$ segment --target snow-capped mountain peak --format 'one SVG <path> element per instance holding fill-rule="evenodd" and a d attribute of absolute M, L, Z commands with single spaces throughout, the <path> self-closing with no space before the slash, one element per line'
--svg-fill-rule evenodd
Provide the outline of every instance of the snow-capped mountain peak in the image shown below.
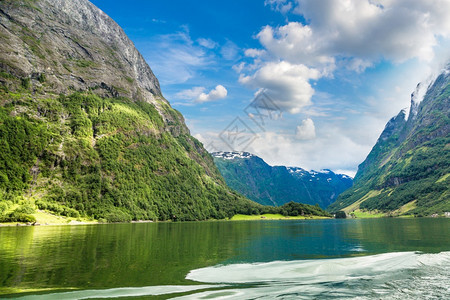
<path fill-rule="evenodd" d="M 348 188 L 352 186 L 352 179 L 344 177 L 327 169 L 319 171 L 308 170 L 298 167 L 288 167 L 281 165 L 275 166 L 271 166 L 258 156 L 243 152 L 216 152 L 212 153 L 216 165 L 228 184 L 232 188 L 260 204 L 280 206 L 291 201 L 314 205 L 317 203 L 320 207 L 325 208 L 335 200 L 338 195 Z"/>
<path fill-rule="evenodd" d="M 247 159 L 253 157 L 253 155 L 252 154 L 248 152 L 236 151 L 229 152 L 219 151 L 220 152 L 215 152 L 211 153 L 212 156 L 217 158 L 230 159 L 228 160 L 239 158 L 243 159 Z"/>
<path fill-rule="evenodd" d="M 307 172 L 307 171 L 301 168 L 297 167 L 286 167 L 286 169 L 287 169 L 289 173 L 293 174 L 294 173 L 302 173 Z"/>
<path fill-rule="evenodd" d="M 336 176 L 342 179 L 348 179 L 352 180 L 353 178 L 344 174 L 338 174 L 328 169 L 323 169 L 319 171 L 311 170 L 309 171 L 299 167 L 285 167 L 288 172 L 292 175 L 298 177 L 302 177 L 304 176 L 314 178 L 319 181 L 321 177 L 322 178 L 327 177 L 328 182 L 333 179 L 328 177 Z M 216 158 L 219 158 L 227 160 L 242 159 L 258 158 L 257 156 L 252 154 L 248 152 L 238 151 L 232 151 L 228 152 L 226 151 L 219 151 L 217 152 L 212 152 L 211 155 Z"/>

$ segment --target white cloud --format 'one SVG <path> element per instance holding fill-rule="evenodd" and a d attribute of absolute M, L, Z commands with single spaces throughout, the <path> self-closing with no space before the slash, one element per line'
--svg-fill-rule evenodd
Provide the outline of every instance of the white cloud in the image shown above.
<path fill-rule="evenodd" d="M 256 58 L 254 57 L 260 57 L 266 54 L 266 51 L 261 49 L 247 49 L 246 51 L 245 49 L 245 55 L 248 57 Z"/>
<path fill-rule="evenodd" d="M 322 48 L 323 38 L 316 36 L 313 30 L 310 26 L 295 22 L 291 22 L 286 25 L 275 28 L 267 25 L 256 35 L 260 42 L 275 59 L 280 59 L 288 61 L 291 63 L 300 63 L 307 64 L 310 66 L 315 66 L 334 63 L 334 58 L 323 51 Z"/>
<path fill-rule="evenodd" d="M 342 64 L 345 64 L 347 68 L 358 73 L 361 73 L 365 71 L 365 69 L 366 69 L 373 66 L 374 64 L 370 61 L 358 58 L 352 58 L 348 60 L 342 62 Z"/>
<path fill-rule="evenodd" d="M 225 87 L 221 85 L 217 85 L 215 88 L 208 93 L 201 93 L 196 100 L 196 102 L 202 103 L 216 100 L 223 99 L 226 97 L 228 93 L 226 88 Z"/>
<path fill-rule="evenodd" d="M 442 39 L 450 38 L 450 19 L 448 15 L 450 8 L 450 0 L 425 1 L 421 0 L 348 0 L 344 1 L 328 0 L 266 0 L 265 4 L 278 11 L 285 12 L 291 11 L 302 16 L 307 22 L 289 22 L 283 26 L 274 27 L 269 25 L 265 26 L 256 36 L 263 49 L 247 49 L 244 54 L 253 60 L 254 74 L 241 74 L 240 82 L 255 88 L 262 88 L 270 90 L 287 106 L 281 106 L 291 113 L 299 113 L 304 106 L 310 103 L 310 98 L 315 93 L 309 81 L 325 76 L 333 77 L 336 70 L 342 68 L 359 73 L 383 60 L 399 63 L 415 58 L 428 63 L 434 58 L 437 47 Z M 268 69 L 276 69 L 283 64 L 287 66 L 302 66 L 319 74 L 315 76 L 293 76 L 282 72 L 280 80 L 279 73 L 272 73 L 275 83 L 265 77 Z M 296 99 L 295 94 L 300 91 L 302 100 Z M 245 71 L 242 67 L 241 73 Z"/>
<path fill-rule="evenodd" d="M 196 103 L 201 103 L 208 102 L 225 98 L 228 93 L 227 89 L 223 85 L 218 85 L 208 93 L 205 93 L 206 87 L 194 87 L 190 89 L 183 90 L 175 94 L 175 99 L 191 100 Z"/>
<path fill-rule="evenodd" d="M 239 82 L 253 88 L 263 89 L 279 108 L 294 114 L 300 112 L 301 108 L 310 104 L 311 97 L 314 93 L 314 89 L 310 85 L 309 80 L 314 79 L 318 79 L 321 75 L 318 71 L 301 64 L 291 64 L 285 61 L 279 62 L 269 62 L 262 65 L 254 74 L 246 76 L 241 74 Z"/>
<path fill-rule="evenodd" d="M 316 132 L 314 123 L 312 119 L 308 118 L 304 120 L 303 120 L 301 125 L 296 126 L 296 138 L 299 140 L 310 140 L 315 138 L 316 136 Z"/>
<path fill-rule="evenodd" d="M 333 171 L 337 174 L 344 174 L 353 178 L 355 177 L 356 173 L 356 171 L 352 170 L 341 169 L 337 169 Z"/>
<path fill-rule="evenodd" d="M 283 0 L 265 0 L 265 5 L 267 6 L 271 6 L 271 7 L 273 10 L 281 12 L 282 14 L 286 14 L 288 12 L 292 9 L 293 5 L 291 1 Z"/>
<path fill-rule="evenodd" d="M 245 67 L 245 63 L 243 62 L 240 63 L 236 65 L 233 65 L 232 68 L 235 72 L 239 73 L 242 72 Z"/>
<path fill-rule="evenodd" d="M 224 59 L 229 60 L 234 60 L 238 57 L 239 51 L 239 47 L 235 44 L 232 42 L 228 40 L 222 47 L 220 51 L 221 54 Z"/>
<path fill-rule="evenodd" d="M 164 20 L 159 19 L 153 18 L 152 17 L 151 22 L 156 23 L 161 23 L 163 24 L 168 23 Z"/>
<path fill-rule="evenodd" d="M 308 47 L 312 47 L 318 55 L 336 56 L 340 55 L 370 60 L 387 59 L 396 62 L 400 62 L 416 57 L 426 61 L 433 58 L 433 48 L 437 43 L 437 37 L 441 36 L 448 37 L 450 33 L 450 19 L 448 15 L 450 8 L 450 1 L 444 0 L 425 1 L 421 0 L 381 0 L 377 1 L 359 0 L 336 1 L 332 0 L 297 0 L 298 5 L 295 11 L 309 21 L 309 25 L 303 27 L 303 31 L 310 30 L 310 35 L 303 37 L 297 38 L 296 42 L 308 42 Z M 280 42 L 291 39 L 293 32 L 281 37 Z"/>
<path fill-rule="evenodd" d="M 175 94 L 175 98 L 178 99 L 184 99 L 188 100 L 197 99 L 199 95 L 203 93 L 205 89 L 204 87 L 194 87 L 190 89 L 183 90 Z"/>
<path fill-rule="evenodd" d="M 200 38 L 198 40 L 197 38 L 197 43 L 201 46 L 209 49 L 213 49 L 217 47 L 217 43 L 210 39 Z"/>

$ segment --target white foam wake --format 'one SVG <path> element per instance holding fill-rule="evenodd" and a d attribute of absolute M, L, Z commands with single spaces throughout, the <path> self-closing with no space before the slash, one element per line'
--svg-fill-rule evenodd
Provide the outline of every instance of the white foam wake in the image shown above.
<path fill-rule="evenodd" d="M 257 298 L 270 299 L 278 298 L 285 299 L 340 298 L 376 299 L 380 297 L 403 299 L 427 297 L 450 297 L 450 252 L 444 252 L 437 254 L 423 254 L 412 252 L 402 252 L 360 257 L 315 260 L 293 261 L 279 261 L 267 263 L 243 264 L 210 267 L 194 270 L 188 274 L 187 279 L 205 283 L 240 284 L 240 288 L 223 290 L 222 293 L 217 291 L 209 291 L 176 299 L 198 299 L 204 297 L 210 298 L 251 299 Z"/>
<path fill-rule="evenodd" d="M 244 264 L 238 264 L 223 266 L 208 267 L 191 271 L 186 278 L 195 281 L 206 283 L 246 283 L 279 282 L 294 281 L 304 283 L 314 283 L 346 280 L 388 272 L 394 272 L 400 270 L 419 267 L 425 265 L 439 265 L 445 263 L 450 264 L 450 252 L 445 252 L 438 254 L 423 254 L 412 252 L 400 252 L 398 253 L 389 253 L 369 256 L 346 258 L 314 260 L 292 261 L 278 261 L 266 263 Z"/>

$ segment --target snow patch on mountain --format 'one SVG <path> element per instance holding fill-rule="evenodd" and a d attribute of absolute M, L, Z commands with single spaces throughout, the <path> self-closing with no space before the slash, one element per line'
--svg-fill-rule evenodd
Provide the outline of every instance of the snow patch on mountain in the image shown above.
<path fill-rule="evenodd" d="M 230 160 L 238 158 L 244 159 L 248 159 L 255 156 L 248 152 L 235 151 L 231 152 L 227 152 L 219 151 L 220 152 L 215 152 L 211 153 L 212 156 L 218 158 L 228 159 Z"/>

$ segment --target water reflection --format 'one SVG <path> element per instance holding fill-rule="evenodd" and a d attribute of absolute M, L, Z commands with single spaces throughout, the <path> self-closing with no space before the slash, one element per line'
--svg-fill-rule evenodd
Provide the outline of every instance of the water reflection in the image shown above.
<path fill-rule="evenodd" d="M 185 278 L 191 270 L 219 264 L 228 264 L 355 256 L 404 251 L 442 252 L 450 250 L 450 219 L 386 219 L 369 220 L 319 220 L 231 222 L 115 224 L 109 225 L 19 227 L 0 227 L 0 293 L 6 293 L 9 288 L 29 289 L 56 288 L 78 288 L 85 289 L 193 284 Z"/>

